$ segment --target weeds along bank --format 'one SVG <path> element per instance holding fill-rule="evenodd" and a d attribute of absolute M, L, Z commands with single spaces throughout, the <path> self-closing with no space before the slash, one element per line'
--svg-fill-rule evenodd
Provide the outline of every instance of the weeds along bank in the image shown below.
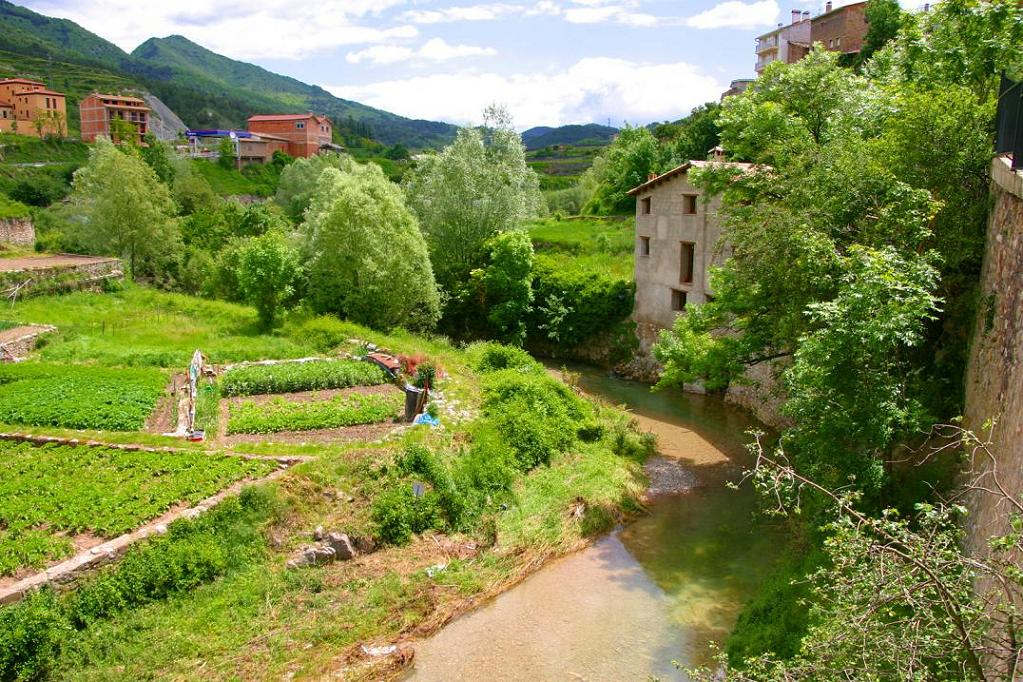
<path fill-rule="evenodd" d="M 71 378 L 93 371 L 90 382 L 68 384 L 82 404 L 116 403 L 119 395 L 93 395 L 84 387 L 116 376 L 141 406 L 122 423 L 90 422 L 66 423 L 5 412 L 0 430 L 71 436 L 120 443 L 176 446 L 177 453 L 126 452 L 100 448 L 6 444 L 0 485 L 32 496 L 0 494 L 6 556 L 27 557 L 6 576 L 54 562 L 85 536 L 119 532 L 236 480 L 259 479 L 268 463 L 233 457 L 239 453 L 309 457 L 268 484 L 253 485 L 196 519 L 175 521 L 166 534 L 133 546 L 122 560 L 81 580 L 74 589 L 43 589 L 18 603 L 0 607 L 0 679 L 276 679 L 292 673 L 299 679 L 344 670 L 347 679 L 378 679 L 395 671 L 401 656 L 365 657 L 358 646 L 400 643 L 434 630 L 454 614 L 522 577 L 549 557 L 571 550 L 636 510 L 643 485 L 641 464 L 651 446 L 629 427 L 627 414 L 582 398 L 521 351 L 490 343 L 458 349 L 444 342 L 402 334 L 384 336 L 336 319 L 292 314 L 275 334 L 260 334 L 255 313 L 249 308 L 133 287 L 107 295 L 81 293 L 17 304 L 5 314 L 14 322 L 46 321 L 59 329 L 29 362 L 0 375 L 0 388 L 59 385 L 59 367 Z M 356 338 L 431 363 L 440 370 L 434 398 L 441 428 L 395 424 L 397 404 L 371 416 L 383 430 L 360 436 L 360 426 L 335 426 L 330 437 L 297 439 L 267 428 L 246 441 L 187 443 L 143 430 L 145 406 L 154 411 L 160 392 L 198 347 L 220 364 L 249 360 L 331 356 L 355 350 Z M 231 401 L 282 400 L 288 410 L 358 396 L 388 395 L 380 376 L 332 359 L 314 370 L 287 364 L 222 375 L 199 409 L 224 414 Z M 285 563 L 312 543 L 317 530 L 347 534 L 359 551 L 353 559 L 289 570 Z M 40 524 L 29 511 L 44 507 L 50 524 Z M 306 415 L 286 425 L 300 434 Z"/>

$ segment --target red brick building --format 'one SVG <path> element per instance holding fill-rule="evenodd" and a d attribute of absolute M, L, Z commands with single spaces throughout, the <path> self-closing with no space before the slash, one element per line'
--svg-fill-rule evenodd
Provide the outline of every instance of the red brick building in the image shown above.
<path fill-rule="evenodd" d="M 332 128 L 329 118 L 311 113 L 303 114 L 255 115 L 248 118 L 248 130 L 262 136 L 270 136 L 287 140 L 287 153 L 295 157 L 309 157 L 331 146 Z"/>
<path fill-rule="evenodd" d="M 150 110 L 142 99 L 128 96 L 94 93 L 80 101 L 79 105 L 81 117 L 81 139 L 86 142 L 92 142 L 100 135 L 111 137 L 111 122 L 117 119 L 127 121 L 135 128 L 140 140 L 149 129 Z"/>
<path fill-rule="evenodd" d="M 282 137 L 262 133 L 249 138 L 239 138 L 237 143 L 238 153 L 238 162 L 239 166 L 255 163 L 269 163 L 277 150 L 288 154 L 289 141 Z"/>
<path fill-rule="evenodd" d="M 826 2 L 824 13 L 811 19 L 810 38 L 812 44 L 820 43 L 824 49 L 850 55 L 859 53 L 862 48 L 868 25 L 865 15 L 866 1 L 845 5 L 834 10 L 831 2 Z"/>

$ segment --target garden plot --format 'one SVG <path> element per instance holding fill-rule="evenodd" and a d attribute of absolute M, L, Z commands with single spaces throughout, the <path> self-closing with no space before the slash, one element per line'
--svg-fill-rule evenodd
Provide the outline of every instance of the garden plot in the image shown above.
<path fill-rule="evenodd" d="M 316 361 L 247 366 L 227 371 L 220 380 L 220 393 L 226 397 L 220 401 L 220 431 L 227 442 L 334 440 L 360 440 L 379 437 L 390 430 L 403 405 L 404 393 L 386 382 L 388 377 L 379 367 L 370 363 L 351 360 L 318 360 Z"/>
<path fill-rule="evenodd" d="M 121 431 L 137 431 L 142 429 L 165 389 L 166 377 L 159 369 L 133 368 L 128 369 L 26 362 L 0 365 L 0 423 L 34 426 Z"/>
<path fill-rule="evenodd" d="M 0 457 L 5 465 L 0 480 L 0 585 L 6 576 L 17 576 L 132 530 L 174 508 L 195 503 L 242 479 L 264 477 L 279 466 L 273 461 L 185 452 L 155 452 L 107 447 L 59 445 L 37 445 L 24 442 L 0 441 Z"/>

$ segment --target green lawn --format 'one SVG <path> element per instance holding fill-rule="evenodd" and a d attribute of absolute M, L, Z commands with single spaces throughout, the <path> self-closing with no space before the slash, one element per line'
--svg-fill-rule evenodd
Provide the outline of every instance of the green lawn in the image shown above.
<path fill-rule="evenodd" d="M 562 220 L 550 219 L 533 222 L 527 226 L 536 251 L 564 268 L 579 269 L 609 275 L 616 278 L 631 280 L 634 275 L 634 219 L 619 220 L 615 219 L 579 218 Z"/>
<path fill-rule="evenodd" d="M 204 159 L 196 159 L 191 162 L 201 176 L 205 178 L 215 193 L 222 196 L 247 195 L 266 197 L 271 196 L 275 193 L 278 177 L 265 166 L 257 165 L 248 166 L 241 171 L 233 169 L 225 169 L 215 162 Z"/>

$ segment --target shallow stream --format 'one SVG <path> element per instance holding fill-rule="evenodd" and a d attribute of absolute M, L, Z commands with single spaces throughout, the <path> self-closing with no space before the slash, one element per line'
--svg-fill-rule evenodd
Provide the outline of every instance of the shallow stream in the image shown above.
<path fill-rule="evenodd" d="M 592 368 L 572 367 L 580 373 L 580 387 L 588 393 L 631 409 L 644 428 L 657 433 L 660 453 L 681 463 L 691 487 L 687 492 L 657 497 L 648 515 L 594 543 L 591 547 L 552 563 L 485 606 L 457 620 L 416 646 L 415 667 L 408 678 L 422 682 L 534 680 L 646 681 L 652 676 L 664 680 L 686 680 L 671 662 L 693 666 L 712 662 L 711 642 L 724 642 L 745 600 L 752 596 L 767 568 L 777 557 L 781 544 L 778 531 L 753 521 L 754 496 L 748 485 L 733 491 L 725 483 L 738 477 L 741 464 L 747 460 L 745 431 L 757 425 L 753 418 L 718 399 L 672 391 L 651 393 L 647 385 L 617 379 Z"/>

